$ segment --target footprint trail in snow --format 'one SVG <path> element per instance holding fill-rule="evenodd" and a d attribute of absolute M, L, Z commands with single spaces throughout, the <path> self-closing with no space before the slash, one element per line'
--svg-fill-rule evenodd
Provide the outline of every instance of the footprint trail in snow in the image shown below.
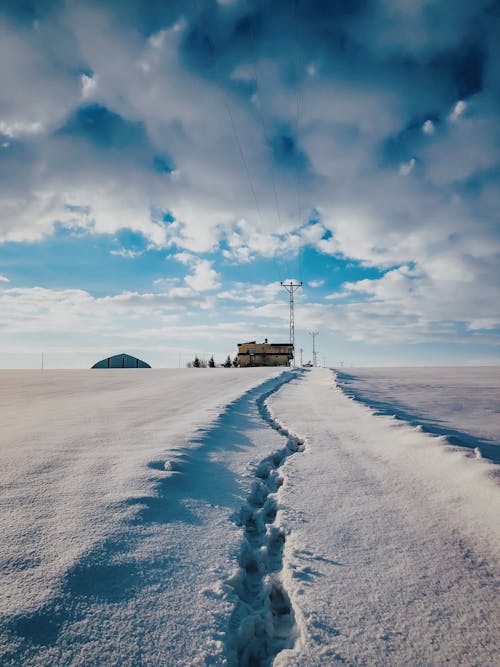
<path fill-rule="evenodd" d="M 260 397 L 257 401 L 259 413 L 263 420 L 286 439 L 285 446 L 264 458 L 255 468 L 255 480 L 247 500 L 240 511 L 239 523 L 243 528 L 243 540 L 238 559 L 239 570 L 229 581 L 237 596 L 237 602 L 229 622 L 225 645 L 227 658 L 230 665 L 236 667 L 267 667 L 281 650 L 293 648 L 299 635 L 293 606 L 282 579 L 283 557 L 287 533 L 277 524 L 278 503 L 277 494 L 284 481 L 280 469 L 288 457 L 303 450 L 304 443 L 284 429 L 271 416 L 266 404 L 266 399 L 277 391 L 278 387 Z"/>

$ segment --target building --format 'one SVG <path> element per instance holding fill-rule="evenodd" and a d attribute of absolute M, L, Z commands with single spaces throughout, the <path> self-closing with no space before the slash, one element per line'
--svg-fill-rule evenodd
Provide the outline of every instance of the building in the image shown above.
<path fill-rule="evenodd" d="M 288 343 L 269 343 L 267 339 L 262 343 L 257 343 L 254 341 L 238 344 L 238 361 L 240 367 L 259 366 L 289 366 L 290 362 L 294 358 L 293 349 L 293 345 Z"/>
<path fill-rule="evenodd" d="M 149 364 L 135 357 L 125 354 L 119 354 L 107 358 L 98 362 L 91 367 L 94 368 L 109 368 L 113 369 L 120 368 L 151 368 Z"/>

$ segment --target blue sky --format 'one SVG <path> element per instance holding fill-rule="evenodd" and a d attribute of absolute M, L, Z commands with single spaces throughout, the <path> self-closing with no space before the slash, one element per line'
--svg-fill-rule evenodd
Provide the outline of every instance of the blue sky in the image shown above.
<path fill-rule="evenodd" d="M 500 98 L 499 16 L 491 2 L 364 0 L 358 2 L 221 0 L 192 2 L 85 2 L 77 0 L 2 2 L 0 14 L 0 367 L 37 366 L 44 351 L 47 366 L 84 368 L 100 357 L 123 351 L 139 355 L 154 366 L 182 365 L 196 354 L 213 355 L 221 362 L 243 339 L 288 339 L 288 302 L 279 280 L 294 279 L 305 283 L 296 296 L 296 348 L 311 358 L 311 330 L 318 330 L 319 360 L 330 365 L 499 364 L 500 356 L 499 102 Z"/>

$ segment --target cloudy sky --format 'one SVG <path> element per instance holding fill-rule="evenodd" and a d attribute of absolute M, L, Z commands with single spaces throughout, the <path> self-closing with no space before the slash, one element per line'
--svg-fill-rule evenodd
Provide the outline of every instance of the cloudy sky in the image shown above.
<path fill-rule="evenodd" d="M 319 361 L 334 365 L 500 363 L 500 124 L 500 11 L 492 0 L 129 0 L 123 2 L 79 0 L 1 0 L 0 11 L 0 366 L 38 366 L 43 350 L 47 366 L 85 366 L 107 355 L 126 350 L 157 366 L 182 365 L 196 353 L 223 359 L 244 339 L 288 339 L 288 300 L 279 280 L 292 279 L 305 283 L 296 295 L 297 349 L 303 348 L 304 361 L 311 357 L 311 330 L 318 331 Z"/>

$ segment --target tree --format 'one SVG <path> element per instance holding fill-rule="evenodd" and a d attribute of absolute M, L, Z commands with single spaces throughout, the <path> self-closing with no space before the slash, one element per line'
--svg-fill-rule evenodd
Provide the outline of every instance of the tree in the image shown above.
<path fill-rule="evenodd" d="M 208 365 L 210 368 L 214 368 L 215 366 L 215 361 L 213 355 L 212 355 L 209 360 Z"/>
<path fill-rule="evenodd" d="M 237 354 L 234 358 L 232 363 L 235 368 L 239 366 L 239 360 Z"/>
<path fill-rule="evenodd" d="M 230 355 L 228 355 L 224 363 L 224 367 L 226 368 L 230 368 L 232 364 Z"/>
<path fill-rule="evenodd" d="M 200 361 L 197 355 L 196 355 L 194 360 L 193 363 L 193 367 L 196 368 L 200 368 Z"/>

